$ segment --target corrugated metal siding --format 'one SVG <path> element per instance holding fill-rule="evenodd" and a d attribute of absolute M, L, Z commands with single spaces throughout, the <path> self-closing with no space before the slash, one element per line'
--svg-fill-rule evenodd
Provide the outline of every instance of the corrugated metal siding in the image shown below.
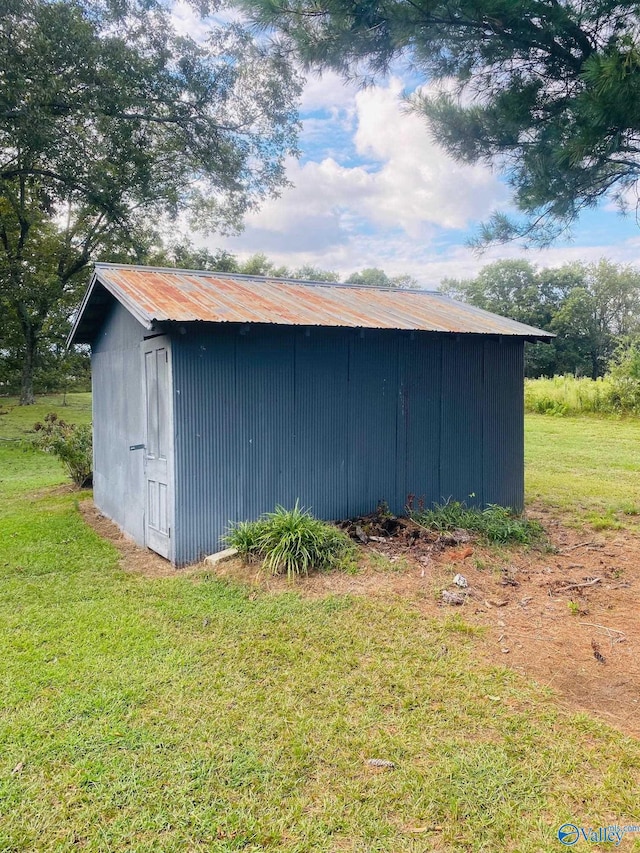
<path fill-rule="evenodd" d="M 228 335 L 195 335 L 186 339 L 174 338 L 172 349 L 174 389 L 175 454 L 175 559 L 178 564 L 185 564 L 220 548 L 219 539 L 230 521 L 237 518 L 241 484 L 242 448 L 242 417 L 236 398 L 236 336 Z"/>
<path fill-rule="evenodd" d="M 439 336 L 425 335 L 403 336 L 400 342 L 400 360 L 399 369 L 400 383 L 398 449 L 398 494 L 402 499 L 404 505 L 409 495 L 415 496 L 415 502 L 439 500 L 442 494 L 440 483 L 441 438 L 442 362 L 442 340 Z"/>
<path fill-rule="evenodd" d="M 240 335 L 236 348 L 236 405 L 241 416 L 238 428 L 241 441 L 241 453 L 238 475 L 240 479 L 240 506 L 246 517 L 256 517 L 267 507 L 273 508 L 273 496 L 278 496 L 277 503 L 289 506 L 296 500 L 295 486 L 296 472 L 293 464 L 295 443 L 295 382 L 294 371 L 295 349 L 292 334 L 283 339 L 277 329 L 267 328 L 259 335 Z"/>
<path fill-rule="evenodd" d="M 463 500 L 470 504 L 483 504 L 483 398 L 485 391 L 483 384 L 483 365 L 484 341 L 451 337 L 442 340 L 442 385 L 440 482 L 441 498 Z"/>
<path fill-rule="evenodd" d="M 505 340 L 486 340 L 484 346 L 484 372 L 483 421 L 484 447 L 483 464 L 484 504 L 496 503 L 521 510 L 523 506 L 524 492 L 524 390 L 523 386 L 524 364 L 524 348 Z"/>
<path fill-rule="evenodd" d="M 304 506 L 310 508 L 322 518 L 332 518 L 337 507 L 348 507 L 349 423 L 348 391 L 349 361 L 349 336 L 339 331 L 328 330 L 323 334 L 298 332 L 295 337 L 296 388 L 295 393 L 295 433 L 291 459 L 295 467 L 294 492 Z"/>
<path fill-rule="evenodd" d="M 498 342 L 480 336 L 461 340 L 433 334 L 316 329 L 305 330 L 252 327 L 244 336 L 237 327 L 212 327 L 173 338 L 173 358 L 176 428 L 176 560 L 181 565 L 220 548 L 220 540 L 230 521 L 253 518 L 279 504 L 290 506 L 298 499 L 320 517 L 330 519 L 373 510 L 381 499 L 397 512 L 403 511 L 409 492 L 429 503 L 448 498 L 492 502 L 521 507 L 523 494 L 522 341 Z"/>
<path fill-rule="evenodd" d="M 368 512 L 383 500 L 393 509 L 397 511 L 396 467 L 396 441 L 398 406 L 398 335 L 374 331 L 365 331 L 350 335 L 348 391 L 348 500 L 347 515 L 352 516 Z"/>
<path fill-rule="evenodd" d="M 103 513 L 114 521 L 140 544 L 144 544 L 144 463 L 142 451 L 130 451 L 128 446 L 144 442 L 144 421 L 142 367 L 140 349 L 145 329 L 118 303 L 114 304 L 92 348 L 92 366 L 94 453 L 94 502 Z"/>

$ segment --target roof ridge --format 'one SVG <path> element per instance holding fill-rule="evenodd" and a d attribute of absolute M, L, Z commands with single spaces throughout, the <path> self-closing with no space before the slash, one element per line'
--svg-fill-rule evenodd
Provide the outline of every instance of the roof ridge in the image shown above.
<path fill-rule="evenodd" d="M 332 287 L 340 287 L 354 289 L 423 294 L 451 299 L 441 291 L 422 288 L 405 288 L 380 285 L 372 285 L 343 282 L 333 282 L 273 276 L 263 276 L 215 270 L 201 270 L 186 268 L 103 262 L 97 262 L 93 265 L 95 269 L 105 268 L 134 270 L 144 272 L 150 272 L 184 274 L 230 278 L 234 280 L 291 284 L 299 284 L 307 286 Z"/>

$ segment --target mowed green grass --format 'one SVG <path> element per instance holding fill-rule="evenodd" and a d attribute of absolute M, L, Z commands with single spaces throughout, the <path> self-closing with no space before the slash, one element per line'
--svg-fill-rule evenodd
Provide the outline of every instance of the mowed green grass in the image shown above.
<path fill-rule="evenodd" d="M 640 418 L 616 419 L 590 416 L 576 417 L 558 417 L 529 414 L 525 417 L 525 468 L 527 501 L 540 500 L 552 507 L 567 511 L 577 519 L 586 520 L 598 527 L 635 526 L 640 510 Z"/>
<path fill-rule="evenodd" d="M 29 450 L 25 440 L 36 422 L 42 421 L 47 414 L 54 411 L 64 420 L 75 423 L 89 423 L 91 419 L 91 393 L 71 393 L 66 396 L 66 405 L 62 405 L 64 398 L 62 394 L 51 395 L 38 398 L 37 405 L 20 407 L 17 398 L 0 398 L 0 500 L 4 501 L 13 496 L 27 496 L 30 490 L 55 485 L 65 481 L 64 473 L 56 460 L 44 453 Z"/>
<path fill-rule="evenodd" d="M 587 825 L 639 823 L 640 745 L 583 715 L 560 712 L 550 693 L 505 669 L 481 664 L 482 635 L 448 612 L 430 621 L 405 602 L 342 597 L 308 600 L 296 593 L 264 594 L 202 574 L 153 579 L 123 573 L 113 549 L 84 525 L 76 509 L 76 495 L 45 488 L 64 477 L 52 458 L 6 443 L 2 463 L 11 458 L 14 475 L 0 474 L 0 851 L 221 851 L 391 851 L 552 851 L 561 849 L 555 831 L 565 821 Z M 372 757 L 394 761 L 396 769 L 375 773 L 365 762 Z M 31 419 L 23 410 L 10 415 L 16 433 Z M 622 849 L 640 849 L 632 835 Z"/>

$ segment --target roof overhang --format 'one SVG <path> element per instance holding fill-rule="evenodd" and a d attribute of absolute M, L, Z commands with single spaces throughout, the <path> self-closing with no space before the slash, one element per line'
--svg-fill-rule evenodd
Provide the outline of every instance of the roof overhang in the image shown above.
<path fill-rule="evenodd" d="M 97 264 L 67 340 L 67 346 L 77 343 L 91 343 L 99 332 L 109 307 L 116 299 L 149 332 L 160 323 L 175 322 L 179 323 L 240 324 L 419 331 L 452 335 L 481 335 L 538 342 L 552 340 L 553 334 L 454 300 L 437 291 L 418 291 L 278 279 L 214 272 L 145 267 L 116 264 Z"/>
<path fill-rule="evenodd" d="M 119 289 L 110 284 L 108 280 L 100 280 L 97 266 L 91 277 L 89 285 L 77 312 L 75 320 L 67 338 L 66 344 L 67 348 L 75 344 L 90 344 L 94 339 L 105 318 L 105 309 L 112 304 L 114 300 L 121 303 L 145 329 L 151 331 L 154 326 L 153 320 Z"/>

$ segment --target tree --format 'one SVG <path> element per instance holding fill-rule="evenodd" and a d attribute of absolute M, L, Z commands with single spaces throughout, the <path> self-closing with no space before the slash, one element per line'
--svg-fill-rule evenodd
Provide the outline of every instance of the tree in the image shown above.
<path fill-rule="evenodd" d="M 207 249 L 195 247 L 187 237 L 181 237 L 180 239 L 152 252 L 147 260 L 151 265 L 226 272 L 263 277 L 284 278 L 332 283 L 338 283 L 340 279 L 338 273 L 308 264 L 291 270 L 285 266 L 279 266 L 263 253 L 256 253 L 241 261 L 233 254 L 223 249 L 218 249 L 213 253 Z M 388 276 L 382 269 L 364 269 L 359 273 L 354 273 L 345 281 L 349 283 L 396 287 L 417 287 L 417 281 L 409 275 Z"/>
<path fill-rule="evenodd" d="M 550 328 L 560 336 L 572 338 L 578 355 L 581 359 L 584 372 L 590 374 L 593 379 L 604 374 L 608 363 L 620 341 L 638 333 L 640 329 L 640 273 L 632 267 L 616 265 L 604 259 L 597 264 L 583 266 L 584 282 L 571 290 L 553 318 Z"/>
<path fill-rule="evenodd" d="M 539 275 L 534 265 L 525 260 L 504 260 L 485 266 L 475 279 L 463 280 L 445 279 L 442 283 L 442 289 L 453 297 L 491 312 L 510 317 L 523 323 L 548 330 L 554 315 L 565 294 L 565 284 L 556 282 L 552 276 Z M 558 355 L 555 344 L 551 346 L 544 344 L 527 345 L 525 353 L 525 372 L 529 377 L 557 373 Z"/>
<path fill-rule="evenodd" d="M 19 333 L 22 362 L 21 403 L 33 403 L 33 375 L 48 318 L 62 306 L 75 304 L 83 270 L 93 257 L 109 257 L 114 247 L 131 260 L 142 259 L 152 242 L 153 224 L 188 210 L 191 224 L 205 231 L 238 229 L 244 212 L 284 185 L 284 156 L 294 152 L 297 123 L 294 109 L 300 83 L 281 54 L 255 43 L 237 26 L 217 27 L 205 47 L 173 31 L 168 11 L 152 0 L 95 3 L 88 0 L 5 0 L 0 25 L 0 299 L 11 310 Z"/>
<path fill-rule="evenodd" d="M 152 265 L 197 270 L 229 272 L 238 272 L 238 262 L 236 256 L 223 249 L 217 249 L 214 254 L 205 248 L 195 247 L 188 238 L 183 238 L 153 253 L 148 261 Z"/>
<path fill-rule="evenodd" d="M 303 265 L 294 271 L 293 277 L 297 279 L 311 281 L 316 281 L 332 283 L 337 283 L 339 280 L 339 276 L 336 272 L 319 268 L 312 265 Z"/>
<path fill-rule="evenodd" d="M 605 260 L 595 264 L 567 264 L 557 269 L 538 269 L 527 261 L 507 260 L 490 264 L 483 268 L 475 279 L 463 280 L 444 279 L 441 287 L 448 294 L 479 307 L 555 333 L 559 336 L 550 344 L 528 344 L 525 353 L 525 371 L 527 376 L 553 375 L 568 372 L 580 375 L 587 374 L 595 378 L 604 374 L 607 363 L 620 339 L 640 331 L 640 272 L 632 267 L 619 266 Z"/>
<path fill-rule="evenodd" d="M 640 339 L 636 337 L 627 337 L 621 339 L 608 364 L 607 375 L 610 382 L 610 398 L 615 409 L 622 412 L 640 414 Z"/>
<path fill-rule="evenodd" d="M 503 260 L 485 266 L 475 279 L 466 280 L 444 279 L 441 289 L 453 296 L 488 311 L 508 316 L 531 325 L 540 325 L 551 320 L 551 315 L 545 303 L 554 302 L 554 293 L 539 292 L 539 283 L 536 267 L 526 260 Z"/>
<path fill-rule="evenodd" d="M 416 92 L 412 105 L 426 116 L 438 141 L 459 161 L 498 163 L 514 190 L 516 203 L 526 217 L 514 220 L 496 215 L 483 229 L 479 240 L 505 240 L 524 235 L 540 243 L 547 244 L 574 221 L 582 209 L 593 205 L 605 195 L 614 195 L 622 204 L 637 185 L 640 172 L 640 49 L 637 38 L 640 20 L 638 3 L 623 0 L 410 0 L 244 0 L 245 7 L 259 25 L 277 28 L 288 45 L 309 69 L 333 68 L 347 76 L 372 81 L 403 60 L 429 84 Z"/>
<path fill-rule="evenodd" d="M 386 274 L 384 270 L 377 268 L 367 268 L 352 274 L 345 280 L 346 283 L 380 287 L 390 287 L 406 289 L 418 288 L 417 280 L 407 274 L 403 274 L 392 277 Z"/>
<path fill-rule="evenodd" d="M 287 267 L 283 266 L 277 266 L 262 253 L 256 253 L 243 262 L 239 263 L 237 271 L 242 274 L 256 276 L 269 276 L 277 278 L 288 278 L 291 274 Z"/>

